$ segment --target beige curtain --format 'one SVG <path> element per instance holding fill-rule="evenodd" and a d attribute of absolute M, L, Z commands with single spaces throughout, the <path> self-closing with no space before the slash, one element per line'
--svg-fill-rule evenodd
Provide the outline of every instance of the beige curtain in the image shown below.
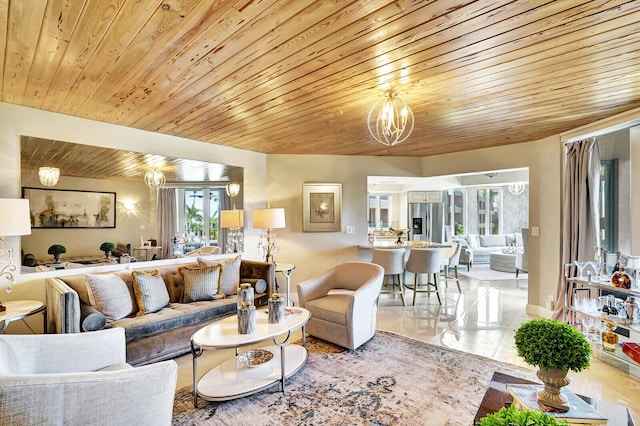
<path fill-rule="evenodd" d="M 566 156 L 564 180 L 562 234 L 561 270 L 557 292 L 554 318 L 562 320 L 563 308 L 566 299 L 567 304 L 571 304 L 573 291 L 565 292 L 565 265 L 578 260 L 583 261 L 589 261 L 594 260 L 596 250 L 599 245 L 599 209 L 600 158 L 596 138 L 592 137 L 572 143 L 566 145 Z M 569 276 L 575 276 L 577 267 L 573 266 L 568 270 Z"/>
<path fill-rule="evenodd" d="M 174 188 L 164 188 L 158 190 L 156 200 L 156 212 L 157 234 L 159 238 L 158 244 L 162 246 L 161 257 L 163 259 L 172 258 L 172 251 L 173 239 L 175 236 L 177 224 L 176 192 Z"/>

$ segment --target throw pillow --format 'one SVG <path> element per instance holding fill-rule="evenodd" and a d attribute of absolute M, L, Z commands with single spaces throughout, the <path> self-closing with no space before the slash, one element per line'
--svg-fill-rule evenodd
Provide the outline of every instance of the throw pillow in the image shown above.
<path fill-rule="evenodd" d="M 216 265 L 214 266 L 186 266 L 178 268 L 179 273 L 183 276 L 184 288 L 182 298 L 182 303 L 189 303 L 194 301 L 213 300 L 224 298 L 224 294 L 220 292 L 222 265 Z"/>
<path fill-rule="evenodd" d="M 169 295 L 163 279 L 156 270 L 150 272 L 140 271 L 135 271 L 132 273 L 134 286 L 134 291 L 139 310 L 136 316 L 142 316 L 146 314 L 156 312 L 165 307 L 169 304 Z"/>
<path fill-rule="evenodd" d="M 197 260 L 200 266 L 209 266 L 222 265 L 221 291 L 224 295 L 229 296 L 237 294 L 237 290 L 240 283 L 240 276 L 241 256 L 239 255 L 234 258 L 230 259 L 210 260 L 199 257 Z"/>
<path fill-rule="evenodd" d="M 88 293 L 89 305 L 104 315 L 109 320 L 117 320 L 125 317 L 131 314 L 133 310 L 133 303 L 129 292 L 125 282 L 119 277 L 112 273 L 106 274 L 89 274 L 85 275 L 86 288 Z"/>

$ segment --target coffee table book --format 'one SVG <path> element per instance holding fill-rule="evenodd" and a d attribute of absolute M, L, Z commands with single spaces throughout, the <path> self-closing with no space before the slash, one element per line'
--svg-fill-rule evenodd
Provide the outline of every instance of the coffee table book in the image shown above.
<path fill-rule="evenodd" d="M 507 391 L 512 397 L 517 408 L 524 409 L 540 410 L 553 415 L 559 419 L 565 420 L 571 425 L 608 425 L 608 419 L 578 396 L 569 389 L 564 388 L 562 392 L 566 395 L 570 408 L 568 412 L 562 412 L 556 409 L 538 404 L 537 397 L 537 392 L 541 389 L 543 389 L 543 385 L 508 384 L 506 386 Z"/>

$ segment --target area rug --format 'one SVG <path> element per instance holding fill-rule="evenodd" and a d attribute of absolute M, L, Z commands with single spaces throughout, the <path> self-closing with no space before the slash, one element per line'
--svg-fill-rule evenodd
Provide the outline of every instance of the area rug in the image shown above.
<path fill-rule="evenodd" d="M 306 339 L 310 357 L 300 371 L 287 380 L 285 394 L 281 392 L 278 384 L 255 395 L 227 402 L 209 402 L 199 399 L 197 410 L 193 406 L 192 386 L 178 390 L 175 401 L 173 425 L 387 425 L 471 425 L 493 373 L 497 371 L 531 380 L 535 379 L 534 371 L 422 342 L 385 332 L 378 331 L 372 340 L 354 351 L 346 350 L 312 337 Z"/>
<path fill-rule="evenodd" d="M 465 267 L 458 267 L 458 274 L 473 279 L 481 281 L 486 281 L 517 280 L 528 280 L 528 274 L 524 273 L 520 273 L 516 279 L 516 272 L 512 273 L 497 271 L 490 269 L 488 264 L 481 264 L 477 265 L 473 265 L 468 272 Z"/>

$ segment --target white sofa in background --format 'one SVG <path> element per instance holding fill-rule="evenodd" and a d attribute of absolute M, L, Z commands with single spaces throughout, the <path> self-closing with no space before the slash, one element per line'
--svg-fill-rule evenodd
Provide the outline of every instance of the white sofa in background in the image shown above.
<path fill-rule="evenodd" d="M 486 264 L 490 263 L 490 253 L 500 251 L 509 246 L 514 244 L 519 247 L 523 246 L 522 234 L 518 232 L 519 233 L 513 233 L 489 235 L 468 234 L 465 238 L 467 244 L 467 248 L 471 254 L 472 262 L 475 264 Z"/>

